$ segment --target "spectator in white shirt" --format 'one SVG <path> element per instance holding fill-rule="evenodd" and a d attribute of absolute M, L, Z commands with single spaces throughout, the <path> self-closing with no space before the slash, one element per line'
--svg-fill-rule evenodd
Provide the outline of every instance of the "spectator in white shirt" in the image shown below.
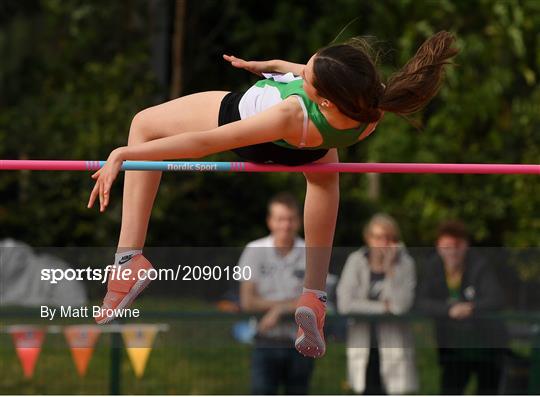
<path fill-rule="evenodd" d="M 268 205 L 267 225 L 271 235 L 249 243 L 243 252 L 239 262 L 240 267 L 249 267 L 252 272 L 242 272 L 246 274 L 252 273 L 249 280 L 243 280 L 240 287 L 240 304 L 243 311 L 264 313 L 259 321 L 252 358 L 251 388 L 252 394 L 277 394 L 280 386 L 284 386 L 284 394 L 308 394 L 309 384 L 314 364 L 312 359 L 300 355 L 294 347 L 297 327 L 292 318 L 296 303 L 302 292 L 305 267 L 305 242 L 297 235 L 301 225 L 299 204 L 290 193 L 281 193 L 272 198 Z M 285 320 L 284 316 L 291 317 Z"/>

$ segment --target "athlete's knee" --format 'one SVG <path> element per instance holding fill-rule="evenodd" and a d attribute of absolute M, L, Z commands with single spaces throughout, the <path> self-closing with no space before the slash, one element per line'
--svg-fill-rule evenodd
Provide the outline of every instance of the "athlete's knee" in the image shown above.
<path fill-rule="evenodd" d="M 142 110 L 135 115 L 132 120 L 130 128 L 129 134 L 128 145 L 144 142 L 151 140 L 151 134 L 150 136 L 151 128 L 147 110 Z"/>
<path fill-rule="evenodd" d="M 339 186 L 339 173 L 335 172 L 336 173 L 323 173 L 305 172 L 304 175 L 308 183 L 313 184 L 327 186 Z"/>

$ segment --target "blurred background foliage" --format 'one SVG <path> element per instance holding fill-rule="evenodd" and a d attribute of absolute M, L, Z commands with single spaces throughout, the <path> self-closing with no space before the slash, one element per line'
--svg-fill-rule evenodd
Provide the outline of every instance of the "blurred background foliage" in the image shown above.
<path fill-rule="evenodd" d="M 421 130 L 389 113 L 374 135 L 360 144 L 340 152 L 342 162 L 414 162 L 539 163 L 540 151 L 540 2 L 533 0 L 422 1 L 402 0 L 358 1 L 277 0 L 263 8 L 259 2 L 238 1 L 199 2 L 191 0 L 116 1 L 2 0 L 0 10 L 0 158 L 65 159 L 106 159 L 111 150 L 126 143 L 131 118 L 141 109 L 169 99 L 171 91 L 186 94 L 206 90 L 245 90 L 257 78 L 227 65 L 220 56 L 226 52 L 249 59 L 285 59 L 303 63 L 319 48 L 333 41 L 347 23 L 358 17 L 336 40 L 340 42 L 356 35 L 371 36 L 384 79 L 406 62 L 426 37 L 442 29 L 455 32 L 461 51 L 438 97 L 413 119 L 422 122 Z M 476 246 L 537 247 L 540 240 L 540 180 L 534 176 L 414 175 L 343 175 L 341 181 L 342 196 L 335 245 L 350 246 L 361 245 L 361 226 L 373 212 L 386 211 L 398 219 L 407 245 L 431 245 L 438 222 L 450 218 L 461 218 L 469 225 Z M 169 174 L 164 176 L 153 214 L 147 244 L 155 246 L 238 246 L 266 234 L 264 221 L 267 199 L 277 191 L 290 190 L 302 201 L 306 190 L 303 176 L 294 174 Z M 12 237 L 36 246 L 111 246 L 117 243 L 121 214 L 122 176 L 115 184 L 110 208 L 104 215 L 85 207 L 93 183 L 88 174 L 77 172 L 20 172 L 5 172 L 0 175 L 0 237 Z M 232 152 L 212 156 L 212 160 L 237 160 Z"/>

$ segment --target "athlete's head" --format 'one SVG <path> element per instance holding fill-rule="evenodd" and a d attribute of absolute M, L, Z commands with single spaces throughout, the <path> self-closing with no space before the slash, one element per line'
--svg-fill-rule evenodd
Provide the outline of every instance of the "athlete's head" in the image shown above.
<path fill-rule="evenodd" d="M 390 77 L 384 86 L 374 61 L 370 55 L 369 46 L 365 40 L 357 38 L 343 44 L 330 45 L 319 50 L 309 61 L 304 71 L 305 89 L 308 96 L 322 107 L 335 107 L 343 114 L 352 119 L 362 122 L 373 122 L 379 120 L 384 110 L 405 115 L 418 111 L 435 96 L 441 84 L 445 65 L 449 64 L 448 60 L 458 53 L 458 49 L 452 47 L 455 40 L 453 35 L 444 31 L 436 34 L 425 41 L 414 56 L 402 69 Z"/>

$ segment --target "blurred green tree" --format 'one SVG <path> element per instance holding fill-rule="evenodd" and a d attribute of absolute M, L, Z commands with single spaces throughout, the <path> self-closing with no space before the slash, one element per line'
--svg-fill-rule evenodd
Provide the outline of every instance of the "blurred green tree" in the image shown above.
<path fill-rule="evenodd" d="M 183 35 L 182 94 L 215 89 L 244 90 L 257 78 L 232 68 L 220 59 L 223 52 L 251 59 L 281 58 L 304 63 L 316 49 L 332 42 L 349 21 L 358 18 L 336 38 L 338 42 L 356 35 L 373 36 L 382 73 L 386 78 L 404 64 L 429 35 L 443 29 L 455 32 L 461 51 L 439 95 L 416 119 L 423 125 L 420 130 L 390 113 L 368 140 L 341 152 L 341 161 L 538 163 L 540 143 L 539 127 L 540 3 L 534 0 L 416 2 L 409 0 L 274 1 L 268 8 L 257 3 L 234 0 L 219 3 L 187 1 Z M 150 68 L 152 15 L 145 1 L 98 2 L 46 0 L 25 2 L 3 1 L 0 10 L 0 152 L 2 158 L 104 159 L 114 147 L 125 143 L 131 117 L 140 109 L 152 105 L 157 95 L 167 96 L 170 89 L 158 86 Z M 408 245 L 431 245 L 436 224 L 447 218 L 461 218 L 470 226 L 476 245 L 536 247 L 540 237 L 540 182 L 533 176 L 410 175 L 342 175 L 342 199 L 335 245 L 360 245 L 362 224 L 374 211 L 386 211 L 397 217 Z M 177 174 L 164 177 L 148 233 L 148 245 L 239 245 L 265 234 L 265 204 L 271 194 L 290 189 L 302 201 L 305 187 L 302 175 L 245 175 Z M 115 245 L 121 213 L 121 180 L 115 184 L 111 207 L 104 216 L 84 208 L 92 185 L 88 176 L 77 173 L 35 173 L 13 172 L 0 176 L 2 234 L 19 238 L 35 245 Z M 236 159 L 232 153 L 212 156 L 216 160 Z"/>

